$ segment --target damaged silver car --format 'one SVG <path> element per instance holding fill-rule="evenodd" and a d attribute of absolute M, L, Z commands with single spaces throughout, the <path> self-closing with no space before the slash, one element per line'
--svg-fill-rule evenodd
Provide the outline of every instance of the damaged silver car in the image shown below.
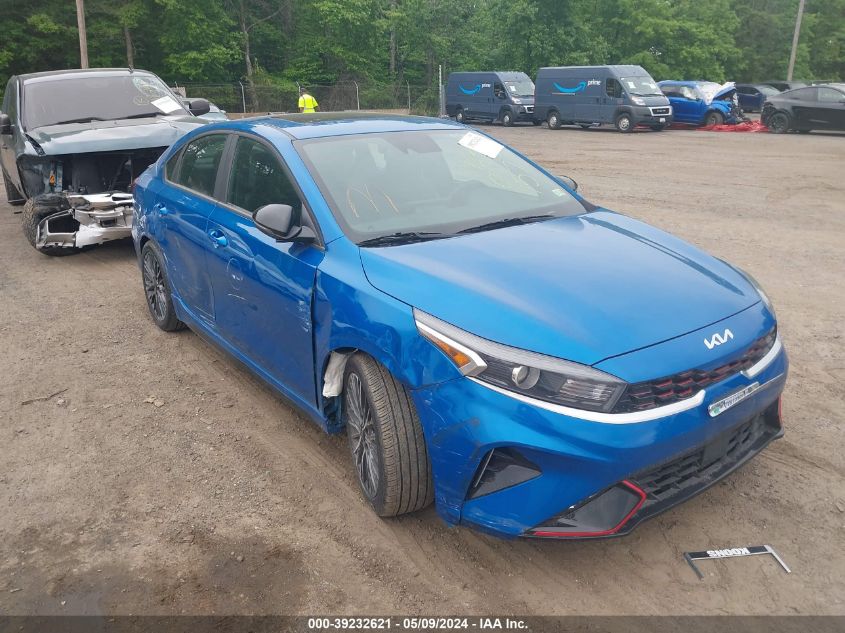
<path fill-rule="evenodd" d="M 0 159 L 8 202 L 23 205 L 22 218 L 23 232 L 32 246 L 49 256 L 71 254 L 89 246 L 130 236 L 133 206 L 131 191 L 133 182 L 171 144 L 185 133 L 207 123 L 198 117 L 210 111 L 208 101 L 198 99 L 184 103 L 155 75 L 146 71 L 129 69 L 92 69 L 36 73 L 11 77 L 7 85 L 0 114 Z"/>

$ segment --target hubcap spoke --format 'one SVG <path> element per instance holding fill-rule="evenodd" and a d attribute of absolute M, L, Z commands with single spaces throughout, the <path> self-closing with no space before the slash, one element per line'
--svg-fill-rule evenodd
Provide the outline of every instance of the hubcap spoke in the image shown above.
<path fill-rule="evenodd" d="M 376 431 L 369 401 L 366 395 L 364 386 L 359 376 L 351 372 L 348 378 L 345 392 L 346 402 L 346 421 L 348 437 L 360 484 L 368 498 L 373 499 L 377 493 L 379 482 L 379 467 L 380 459 L 376 437 Z"/>

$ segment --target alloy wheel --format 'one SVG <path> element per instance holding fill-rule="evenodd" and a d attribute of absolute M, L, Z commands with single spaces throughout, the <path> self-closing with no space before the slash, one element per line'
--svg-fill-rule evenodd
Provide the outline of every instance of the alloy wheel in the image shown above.
<path fill-rule="evenodd" d="M 360 484 L 368 499 L 374 499 L 379 489 L 380 477 L 380 459 L 372 408 L 366 395 L 364 386 L 359 376 L 355 373 L 350 373 L 347 380 L 346 393 L 347 414 L 346 418 L 347 432 Z"/>
<path fill-rule="evenodd" d="M 162 270 L 158 259 L 152 251 L 148 251 L 144 256 L 143 265 L 143 278 L 145 293 L 149 307 L 158 321 L 164 321 L 166 316 L 167 304 L 167 291 Z"/>

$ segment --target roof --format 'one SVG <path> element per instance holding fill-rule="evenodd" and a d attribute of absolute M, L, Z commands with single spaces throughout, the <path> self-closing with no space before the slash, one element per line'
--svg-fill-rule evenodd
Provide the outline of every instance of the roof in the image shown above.
<path fill-rule="evenodd" d="M 211 125 L 229 128 L 242 129 L 251 129 L 267 126 L 278 128 L 295 139 L 317 138 L 356 134 L 428 130 L 452 130 L 463 127 L 449 120 L 429 117 L 387 115 L 375 113 L 351 112 L 320 112 L 311 114 L 274 114 Z"/>
<path fill-rule="evenodd" d="M 700 80 L 663 80 L 657 83 L 660 85 L 669 84 L 683 86 L 696 87 L 705 84 L 712 84 L 721 85 L 716 82 Z"/>
<path fill-rule="evenodd" d="M 70 76 L 89 77 L 99 75 L 110 75 L 114 76 L 134 74 L 154 75 L 151 72 L 139 69 L 119 68 L 96 68 L 94 69 L 71 69 L 39 72 L 17 75 L 23 81 L 42 80 L 63 76 Z"/>

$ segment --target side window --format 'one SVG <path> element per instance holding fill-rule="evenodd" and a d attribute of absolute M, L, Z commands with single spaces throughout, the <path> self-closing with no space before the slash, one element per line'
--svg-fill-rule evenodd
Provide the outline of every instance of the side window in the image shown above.
<path fill-rule="evenodd" d="M 183 151 L 177 151 L 167 162 L 165 166 L 165 176 L 167 180 L 171 181 L 175 181 L 176 169 L 178 166 L 178 162 L 181 155 Z"/>
<path fill-rule="evenodd" d="M 825 103 L 839 103 L 845 100 L 845 94 L 842 93 L 832 88 L 824 87 L 820 87 L 818 90 L 818 100 Z"/>
<path fill-rule="evenodd" d="M 294 187 L 274 152 L 263 144 L 252 139 L 241 137 L 237 143 L 231 169 L 227 198 L 227 202 L 252 213 L 262 206 L 269 204 L 286 204 L 296 209 L 300 209 L 301 203 Z"/>
<path fill-rule="evenodd" d="M 615 98 L 620 98 L 623 96 L 623 92 L 621 84 L 617 80 L 613 78 L 609 78 L 606 80 L 606 84 L 605 88 L 607 96 Z"/>
<path fill-rule="evenodd" d="M 4 101 L 2 111 L 10 117 L 13 126 L 17 125 L 17 88 L 16 81 L 13 77 L 7 84 L 4 95 Z"/>
<path fill-rule="evenodd" d="M 678 89 L 681 97 L 691 100 L 696 100 L 698 97 L 695 90 L 688 86 L 680 86 Z"/>
<path fill-rule="evenodd" d="M 494 95 L 498 98 L 503 99 L 507 97 L 507 95 L 504 86 L 500 83 L 494 83 Z"/>
<path fill-rule="evenodd" d="M 182 160 L 176 182 L 181 185 L 205 195 L 213 196 L 218 168 L 225 145 L 227 136 L 220 134 L 200 137 L 187 145 L 182 153 Z"/>
<path fill-rule="evenodd" d="M 805 88 L 793 91 L 790 95 L 790 98 L 794 100 L 805 101 L 812 101 L 816 100 L 816 96 L 817 90 L 814 88 Z"/>

